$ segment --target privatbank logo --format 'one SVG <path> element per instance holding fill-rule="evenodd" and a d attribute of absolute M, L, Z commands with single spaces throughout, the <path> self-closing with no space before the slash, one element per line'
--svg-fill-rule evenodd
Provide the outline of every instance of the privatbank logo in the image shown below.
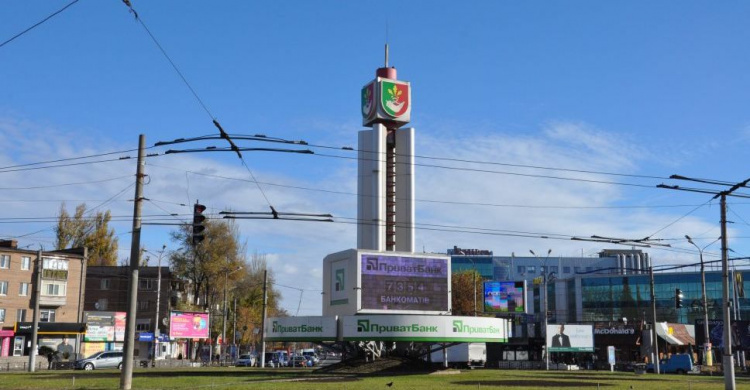
<path fill-rule="evenodd" d="M 436 274 L 441 274 L 443 270 L 439 264 L 435 264 L 434 266 L 430 266 L 423 264 L 401 265 L 398 260 L 381 260 L 376 257 L 367 257 L 365 264 L 365 271 L 377 271 L 389 273 Z"/>
<path fill-rule="evenodd" d="M 452 323 L 452 331 L 455 333 L 466 333 L 470 334 L 479 333 L 499 334 L 502 332 L 502 328 L 491 326 L 477 327 L 464 324 L 462 320 L 454 320 Z"/>
<path fill-rule="evenodd" d="M 361 92 L 361 104 L 362 114 L 363 118 L 369 118 L 372 114 L 375 106 L 374 103 L 374 82 L 372 82 L 364 87 Z"/>

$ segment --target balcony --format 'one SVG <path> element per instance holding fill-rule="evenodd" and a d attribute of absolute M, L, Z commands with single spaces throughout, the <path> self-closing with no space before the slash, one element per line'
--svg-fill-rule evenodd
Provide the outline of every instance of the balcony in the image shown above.
<path fill-rule="evenodd" d="M 65 296 L 44 295 L 40 295 L 40 305 L 47 306 L 54 306 L 58 307 L 66 304 L 67 297 Z"/>

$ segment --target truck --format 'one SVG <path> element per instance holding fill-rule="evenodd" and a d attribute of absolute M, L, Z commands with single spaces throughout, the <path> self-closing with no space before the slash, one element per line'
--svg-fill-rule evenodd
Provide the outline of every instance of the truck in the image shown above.
<path fill-rule="evenodd" d="M 666 359 L 660 360 L 660 373 L 671 373 L 684 374 L 693 371 L 693 360 L 691 354 L 674 354 Z M 647 368 L 649 372 L 654 372 L 654 364 L 648 364 Z"/>
<path fill-rule="evenodd" d="M 485 366 L 487 353 L 486 343 L 461 343 L 447 347 L 447 351 L 448 365 L 456 367 L 461 366 L 472 368 Z M 440 344 L 433 344 L 431 347 L 430 361 L 433 363 L 443 363 L 443 351 Z"/>

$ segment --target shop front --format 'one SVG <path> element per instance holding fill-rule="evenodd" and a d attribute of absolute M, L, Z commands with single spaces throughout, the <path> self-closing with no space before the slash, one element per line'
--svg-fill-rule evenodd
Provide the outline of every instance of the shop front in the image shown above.
<path fill-rule="evenodd" d="M 37 331 L 38 349 L 45 346 L 57 352 L 56 356 L 59 361 L 73 361 L 79 357 L 82 337 L 85 332 L 85 323 L 63 323 L 39 322 Z M 12 356 L 28 356 L 31 349 L 33 330 L 33 324 L 28 322 L 20 322 L 15 325 L 13 340 L 13 347 Z"/>
<path fill-rule="evenodd" d="M 11 356 L 11 345 L 12 345 L 15 333 L 11 330 L 0 330 L 0 357 L 4 357 Z"/>

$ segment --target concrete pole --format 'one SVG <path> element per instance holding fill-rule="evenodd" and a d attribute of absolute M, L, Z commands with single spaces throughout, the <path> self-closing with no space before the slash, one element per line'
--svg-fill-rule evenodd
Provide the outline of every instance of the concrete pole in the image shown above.
<path fill-rule="evenodd" d="M 158 259 L 157 272 L 157 286 L 156 305 L 155 316 L 154 329 L 153 331 L 154 335 L 154 339 L 153 344 L 154 348 L 152 356 L 152 366 L 155 366 L 155 362 L 158 352 L 159 325 L 159 309 L 160 301 L 161 279 L 161 261 L 166 245 L 163 245 L 162 251 L 159 255 Z"/>
<path fill-rule="evenodd" d="M 730 314 L 731 306 L 729 295 L 729 278 L 728 255 L 728 244 L 726 224 L 726 193 L 721 193 L 720 201 L 721 221 L 721 243 L 722 265 L 723 303 L 722 314 L 723 312 L 723 322 L 724 332 L 723 337 L 724 343 L 722 366 L 724 374 L 725 390 L 735 390 L 735 383 L 734 360 L 732 354 L 732 343 L 731 320 Z"/>
<path fill-rule="evenodd" d="M 265 367 L 265 353 L 266 349 L 265 340 L 265 325 L 267 313 L 267 270 L 264 270 L 263 293 L 262 323 L 261 324 L 261 367 Z"/>
<path fill-rule="evenodd" d="M 140 253 L 141 211 L 143 196 L 143 189 L 145 173 L 145 135 L 141 134 L 139 137 L 139 148 L 137 166 L 132 235 L 130 261 L 130 274 L 128 290 L 128 299 L 126 325 L 123 353 L 123 359 L 120 383 L 120 390 L 130 390 L 132 385 L 133 360 L 135 336 L 138 283 Z"/>
<path fill-rule="evenodd" d="M 653 270 L 652 266 L 649 267 L 650 281 L 651 296 L 652 316 L 652 342 L 654 354 L 653 362 L 654 366 L 654 372 L 659 375 L 660 371 L 660 363 L 658 345 L 657 323 L 656 312 L 655 286 Z"/>
<path fill-rule="evenodd" d="M 34 306 L 32 328 L 32 333 L 31 348 L 29 354 L 29 365 L 28 372 L 35 372 L 35 361 L 37 353 L 37 346 L 39 318 L 40 304 L 39 302 L 40 298 L 42 265 L 42 251 L 41 248 L 38 252 L 36 267 L 36 279 L 34 285 L 35 289 L 34 296 Z"/>

